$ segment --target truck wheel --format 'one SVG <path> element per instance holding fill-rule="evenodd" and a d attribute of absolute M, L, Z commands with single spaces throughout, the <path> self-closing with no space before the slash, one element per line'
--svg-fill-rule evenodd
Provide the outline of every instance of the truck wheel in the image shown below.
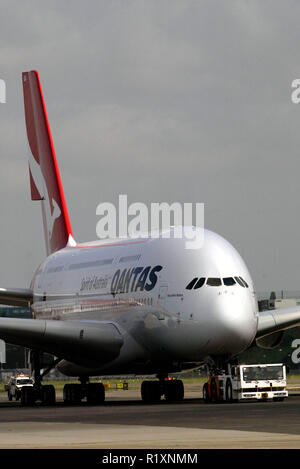
<path fill-rule="evenodd" d="M 203 386 L 203 398 L 204 402 L 208 403 L 210 399 L 209 398 L 208 387 L 208 383 L 206 382 Z"/>
<path fill-rule="evenodd" d="M 227 378 L 226 383 L 226 395 L 225 393 L 226 398 L 226 402 L 232 402 L 233 399 L 232 394 L 232 384 L 230 378 Z"/>
<path fill-rule="evenodd" d="M 211 401 L 215 403 L 215 402 L 219 401 L 218 400 L 217 386 L 216 381 L 214 377 L 211 381 L 210 387 L 211 393 Z"/>

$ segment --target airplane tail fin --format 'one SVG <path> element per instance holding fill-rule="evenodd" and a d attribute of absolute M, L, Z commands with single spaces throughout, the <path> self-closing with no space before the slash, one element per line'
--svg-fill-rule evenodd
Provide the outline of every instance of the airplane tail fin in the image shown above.
<path fill-rule="evenodd" d="M 30 152 L 29 159 L 29 168 L 31 192 L 31 196 L 32 200 L 40 200 L 42 203 L 42 211 L 47 255 L 67 246 L 75 246 L 76 244 L 74 240 L 64 195 L 48 120 L 39 77 L 37 70 L 22 73 L 26 127 Z"/>

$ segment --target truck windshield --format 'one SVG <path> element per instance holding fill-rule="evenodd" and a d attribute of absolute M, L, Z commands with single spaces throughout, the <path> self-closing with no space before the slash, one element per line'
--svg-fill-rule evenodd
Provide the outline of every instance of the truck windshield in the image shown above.
<path fill-rule="evenodd" d="M 283 367 L 281 366 L 268 366 L 264 367 L 260 366 L 255 366 L 257 367 L 243 367 L 242 369 L 243 377 L 244 381 L 270 380 L 282 380 L 283 378 Z"/>
<path fill-rule="evenodd" d="M 18 379 L 17 381 L 17 385 L 22 385 L 33 384 L 32 380 L 30 379 Z"/>

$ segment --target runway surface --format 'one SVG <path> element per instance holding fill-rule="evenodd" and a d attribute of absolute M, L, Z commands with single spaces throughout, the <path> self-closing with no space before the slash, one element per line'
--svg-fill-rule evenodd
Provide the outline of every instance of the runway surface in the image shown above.
<path fill-rule="evenodd" d="M 164 401 L 154 405 L 145 405 L 139 398 L 139 393 L 134 391 L 118 391 L 113 393 L 108 393 L 107 400 L 103 406 L 65 406 L 61 401 L 54 407 L 38 406 L 30 408 L 22 408 L 19 403 L 5 401 L 5 396 L 1 396 L 0 405 L 0 448 L 175 448 L 300 448 L 300 395 L 290 396 L 285 402 L 255 402 L 224 404 L 206 404 L 192 393 L 187 393 L 187 398 L 183 402 L 170 404 Z"/>

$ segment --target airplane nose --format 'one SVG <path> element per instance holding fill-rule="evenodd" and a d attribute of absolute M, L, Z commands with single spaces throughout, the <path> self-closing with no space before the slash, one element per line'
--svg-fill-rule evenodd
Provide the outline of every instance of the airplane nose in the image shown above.
<path fill-rule="evenodd" d="M 216 327 L 216 337 L 222 337 L 222 342 L 220 339 L 220 344 L 221 352 L 224 353 L 236 354 L 241 352 L 250 346 L 255 336 L 257 327 L 257 318 L 255 314 L 255 306 L 250 295 L 246 295 L 245 292 L 241 292 L 244 294 L 229 293 L 221 293 L 218 297 L 215 311 L 217 316 L 215 321 Z"/>

